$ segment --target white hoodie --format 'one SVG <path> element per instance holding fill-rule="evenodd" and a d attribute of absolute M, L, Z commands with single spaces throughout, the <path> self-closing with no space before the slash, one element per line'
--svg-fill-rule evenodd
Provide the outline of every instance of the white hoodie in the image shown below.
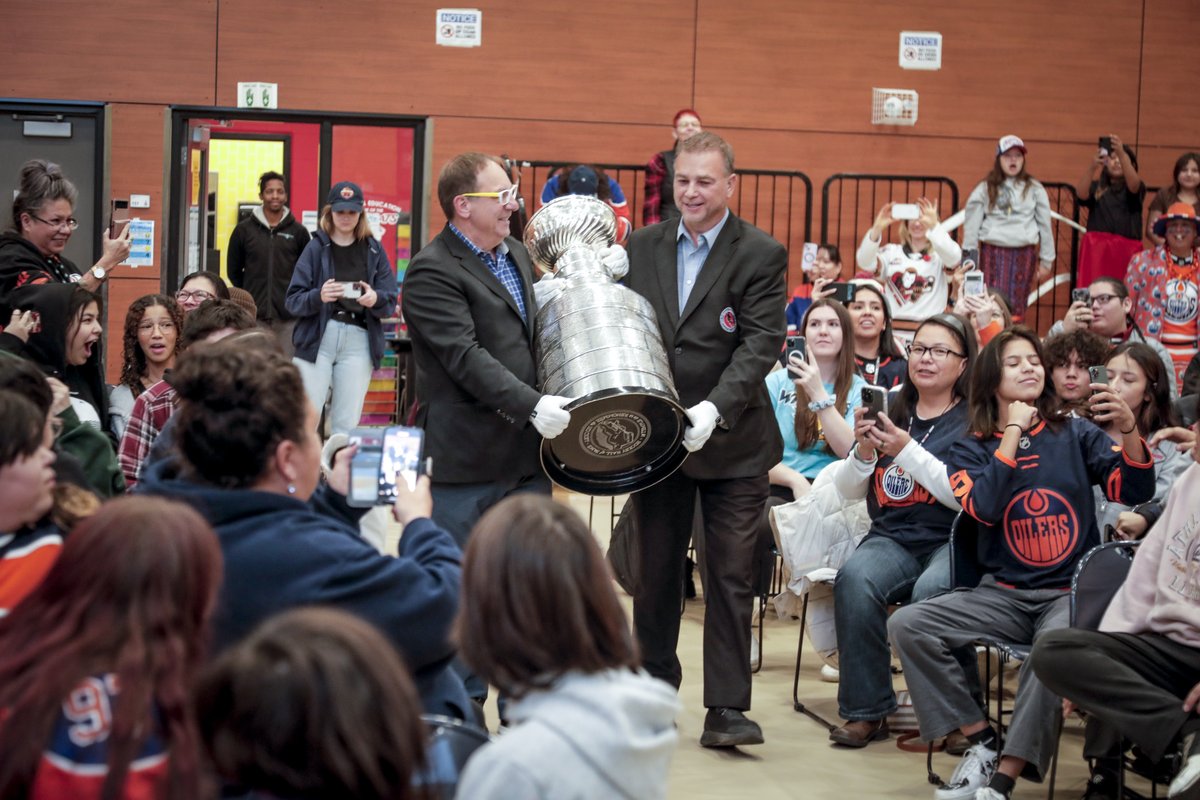
<path fill-rule="evenodd" d="M 534 692 L 508 706 L 508 715 L 513 727 L 469 758 L 455 796 L 464 800 L 503 798 L 507 800 L 609 800 L 616 797 L 637 800 L 666 797 L 668 767 L 679 737 L 673 724 L 680 707 L 675 688 L 642 672 L 636 674 L 626 669 L 593 674 L 569 673 L 547 691 Z"/>

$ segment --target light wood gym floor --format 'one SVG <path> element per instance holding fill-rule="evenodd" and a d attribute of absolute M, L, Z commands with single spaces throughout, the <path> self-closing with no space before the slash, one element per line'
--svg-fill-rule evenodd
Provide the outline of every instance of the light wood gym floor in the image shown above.
<path fill-rule="evenodd" d="M 764 638 L 762 670 L 754 676 L 751 716 L 764 729 L 765 745 L 737 750 L 711 750 L 698 746 L 705 710 L 702 705 L 701 639 L 704 606 L 701 599 L 687 602 L 681 628 L 679 650 L 685 673 L 680 692 L 683 708 L 679 722 L 680 742 L 672 765 L 669 797 L 673 800 L 694 800 L 713 798 L 752 798 L 756 800 L 792 800 L 800 798 L 932 798 L 932 788 L 925 779 L 925 755 L 900 751 L 894 737 L 859 750 L 837 747 L 827 741 L 827 732 L 810 718 L 792 710 L 792 685 L 799 621 L 777 619 L 769 607 Z M 1082 723 L 1068 722 L 1061 743 L 1056 798 L 1080 798 L 1087 779 L 1087 768 L 1081 757 Z M 799 694 L 821 715 L 837 723 L 836 685 L 819 681 L 820 660 L 806 647 Z M 591 526 L 604 548 L 610 532 L 610 500 L 597 497 Z M 1019 782 L 1013 798 L 1045 798 L 1048 786 Z M 556 497 L 588 518 L 589 498 L 556 491 Z M 938 753 L 934 757 L 934 771 L 948 779 L 958 759 Z M 621 592 L 629 614 L 632 601 Z M 494 719 L 494 710 L 489 709 L 489 720 Z"/>

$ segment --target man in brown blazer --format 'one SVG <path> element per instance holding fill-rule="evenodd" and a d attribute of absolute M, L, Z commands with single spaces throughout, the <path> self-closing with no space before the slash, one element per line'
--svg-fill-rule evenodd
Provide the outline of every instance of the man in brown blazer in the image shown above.
<path fill-rule="evenodd" d="M 654 306 L 677 390 L 691 424 L 685 431 L 684 444 L 691 453 L 679 471 L 657 485 L 631 496 L 638 525 L 642 580 L 634 599 L 635 626 L 647 671 L 679 687 L 682 675 L 677 649 L 685 561 L 697 492 L 701 502 L 705 539 L 704 703 L 708 710 L 700 745 L 722 747 L 762 743 L 762 730 L 743 713 L 750 708 L 751 680 L 749 655 L 753 560 L 757 527 L 769 494 L 767 472 L 782 458 L 782 441 L 763 381 L 782 349 L 786 328 L 786 249 L 764 232 L 728 212 L 728 202 L 736 187 L 732 148 L 719 137 L 706 131 L 680 142 L 675 164 L 674 197 L 683 217 L 635 231 L 628 245 L 630 268 L 626 283 Z"/>

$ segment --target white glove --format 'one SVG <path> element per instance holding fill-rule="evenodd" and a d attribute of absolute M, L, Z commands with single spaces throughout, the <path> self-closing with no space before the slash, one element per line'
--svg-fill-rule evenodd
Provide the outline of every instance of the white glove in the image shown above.
<path fill-rule="evenodd" d="M 538 401 L 530 417 L 531 422 L 539 434 L 546 439 L 552 439 L 564 432 L 570 423 L 571 414 L 562 407 L 571 401 L 571 398 L 548 395 L 544 395 Z"/>
<path fill-rule="evenodd" d="M 616 281 L 621 280 L 629 271 L 629 260 L 628 255 L 624 247 L 614 244 L 600 251 L 601 261 L 609 277 Z"/>
<path fill-rule="evenodd" d="M 543 307 L 555 299 L 565 287 L 565 282 L 561 280 L 556 280 L 556 274 L 548 272 L 533 285 L 533 291 L 536 303 L 539 308 Z"/>
<path fill-rule="evenodd" d="M 683 445 L 690 452 L 695 452 L 701 449 L 712 435 L 720 415 L 718 410 L 712 402 L 705 400 L 686 410 L 686 414 L 691 424 L 684 432 Z"/>

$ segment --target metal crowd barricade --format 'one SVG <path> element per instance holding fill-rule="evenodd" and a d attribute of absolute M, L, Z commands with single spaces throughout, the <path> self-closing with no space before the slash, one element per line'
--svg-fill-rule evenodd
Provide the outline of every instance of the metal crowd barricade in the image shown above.
<path fill-rule="evenodd" d="M 803 172 L 745 169 L 738 169 L 738 184 L 730 203 L 731 211 L 767 232 L 787 247 L 789 253 L 788 286 L 793 286 L 801 281 L 801 267 L 804 243 L 812 240 L 812 181 Z M 580 163 L 600 168 L 620 185 L 629 206 L 635 229 L 642 226 L 645 164 L 609 164 L 605 163 L 517 160 L 521 175 L 521 191 L 529 215 L 539 206 L 543 188 L 554 171 Z"/>
<path fill-rule="evenodd" d="M 939 216 L 944 219 L 959 209 L 959 194 L 957 185 L 949 177 L 901 175 L 838 173 L 829 177 L 822 186 L 822 200 L 820 242 L 835 244 L 841 252 L 843 263 L 850 274 L 857 271 L 854 260 L 858 245 L 873 223 L 880 208 L 889 201 L 908 203 L 915 203 L 918 198 L 925 197 L 937 203 Z M 896 228 L 892 227 L 887 232 L 895 236 Z"/>

